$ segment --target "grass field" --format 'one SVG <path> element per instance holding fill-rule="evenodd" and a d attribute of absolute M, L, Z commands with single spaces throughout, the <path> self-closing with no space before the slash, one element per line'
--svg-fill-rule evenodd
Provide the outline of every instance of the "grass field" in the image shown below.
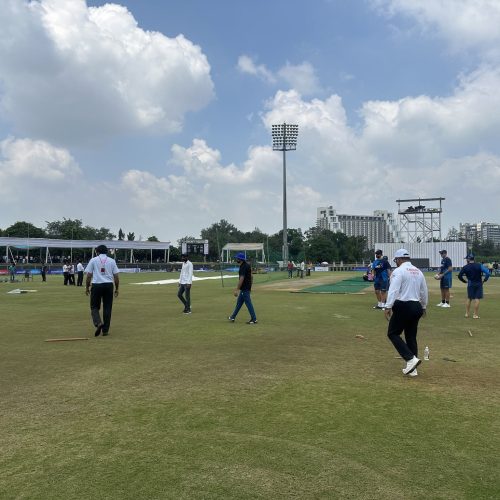
<path fill-rule="evenodd" d="M 13 285 L 0 283 L 1 353 L 0 499 L 500 499 L 499 459 L 500 279 L 492 278 L 485 286 L 486 295 L 481 304 L 480 320 L 464 319 L 465 286 L 454 280 L 452 308 L 443 310 L 434 306 L 439 300 L 438 282 L 428 279 L 431 296 L 429 312 L 419 328 L 419 346 L 430 345 L 431 361 L 423 362 L 415 379 L 401 376 L 402 363 L 386 336 L 387 323 L 381 311 L 372 310 L 374 295 L 370 287 L 364 295 L 301 294 L 290 291 L 351 276 L 348 272 L 288 281 L 283 274 L 258 275 L 252 296 L 260 324 L 245 325 L 248 315 L 244 307 L 233 325 L 226 320 L 235 303 L 232 293 L 236 280 L 196 282 L 192 290 L 192 315 L 183 315 L 175 285 L 138 286 L 131 283 L 171 278 L 173 273 L 122 275 L 121 296 L 115 301 L 110 337 L 94 339 L 87 300 L 82 288 L 62 287 L 62 278 L 49 276 L 49 281 L 15 285 L 39 290 L 32 294 L 6 295 Z M 48 343 L 43 340 L 60 337 L 89 337 L 87 341 Z"/>

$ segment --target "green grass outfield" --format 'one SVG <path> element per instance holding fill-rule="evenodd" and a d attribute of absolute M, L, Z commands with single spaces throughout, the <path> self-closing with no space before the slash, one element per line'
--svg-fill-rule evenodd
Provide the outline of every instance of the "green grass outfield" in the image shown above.
<path fill-rule="evenodd" d="M 500 278 L 493 278 L 485 285 L 486 295 L 480 306 L 481 320 L 464 319 L 465 286 L 454 279 L 452 309 L 434 307 L 439 300 L 438 283 L 429 276 L 430 309 L 419 330 L 419 347 L 430 346 L 431 360 L 422 364 L 417 378 L 402 377 L 402 363 L 386 336 L 387 323 L 381 311 L 373 310 L 374 295 L 370 287 L 365 295 L 299 294 L 290 290 L 353 276 L 347 272 L 287 281 L 283 274 L 256 275 L 253 298 L 260 324 L 245 325 L 248 315 L 244 307 L 233 325 L 226 320 L 235 303 L 232 291 L 236 280 L 196 282 L 192 290 L 193 315 L 183 315 L 175 285 L 136 286 L 130 283 L 177 277 L 171 273 L 122 275 L 121 295 L 115 302 L 110 337 L 94 339 L 87 299 L 82 288 L 61 286 L 62 278 L 49 277 L 49 282 L 20 283 L 18 287 L 37 289 L 36 294 L 8 295 L 13 285 L 0 283 L 1 358 L 0 369 L 0 499 L 495 499 L 500 497 L 499 462 Z M 87 341 L 48 343 L 43 340 L 61 337 L 90 337 Z"/>

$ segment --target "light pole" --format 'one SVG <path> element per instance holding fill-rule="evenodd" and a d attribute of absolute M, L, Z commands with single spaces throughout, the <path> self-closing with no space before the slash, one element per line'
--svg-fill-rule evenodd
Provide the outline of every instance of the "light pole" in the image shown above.
<path fill-rule="evenodd" d="M 296 150 L 298 134 L 298 125 L 284 123 L 279 125 L 272 125 L 273 151 L 283 151 L 283 241 L 282 256 L 284 264 L 282 265 L 286 266 L 288 261 L 288 249 L 287 226 L 287 209 L 286 186 L 286 151 Z"/>

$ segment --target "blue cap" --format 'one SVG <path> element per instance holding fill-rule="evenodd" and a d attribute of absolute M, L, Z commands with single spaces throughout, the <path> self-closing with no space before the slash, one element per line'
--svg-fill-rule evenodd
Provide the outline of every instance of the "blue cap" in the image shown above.
<path fill-rule="evenodd" d="M 236 260 L 246 260 L 246 257 L 244 253 L 243 252 L 239 252 L 235 257 Z"/>
<path fill-rule="evenodd" d="M 475 258 L 474 254 L 470 253 L 471 254 L 467 254 L 465 258 L 467 260 L 474 260 Z"/>

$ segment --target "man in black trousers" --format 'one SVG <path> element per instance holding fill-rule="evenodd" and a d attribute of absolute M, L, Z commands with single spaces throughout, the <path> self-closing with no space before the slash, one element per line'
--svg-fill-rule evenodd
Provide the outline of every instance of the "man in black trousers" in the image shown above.
<path fill-rule="evenodd" d="M 416 368 L 421 362 L 418 356 L 417 333 L 419 320 L 425 313 L 428 301 L 428 290 L 424 275 L 420 270 L 411 264 L 408 250 L 400 249 L 395 252 L 394 259 L 397 267 L 391 275 L 390 286 L 384 309 L 385 315 L 389 322 L 387 336 L 407 365 L 402 370 L 404 375 L 417 376 Z M 405 341 L 400 337 L 404 330 L 405 336 Z"/>
<path fill-rule="evenodd" d="M 119 289 L 119 272 L 115 260 L 107 256 L 107 247 L 104 245 L 99 245 L 96 249 L 97 256 L 90 260 L 85 270 L 87 274 L 86 281 L 86 295 L 90 295 L 90 304 L 92 321 L 96 329 L 95 334 L 96 337 L 103 333 L 103 336 L 107 336 L 109 332 L 112 311 L 113 297 L 118 297 Z M 101 302 L 103 306 L 103 319 L 101 320 L 100 312 Z"/>

